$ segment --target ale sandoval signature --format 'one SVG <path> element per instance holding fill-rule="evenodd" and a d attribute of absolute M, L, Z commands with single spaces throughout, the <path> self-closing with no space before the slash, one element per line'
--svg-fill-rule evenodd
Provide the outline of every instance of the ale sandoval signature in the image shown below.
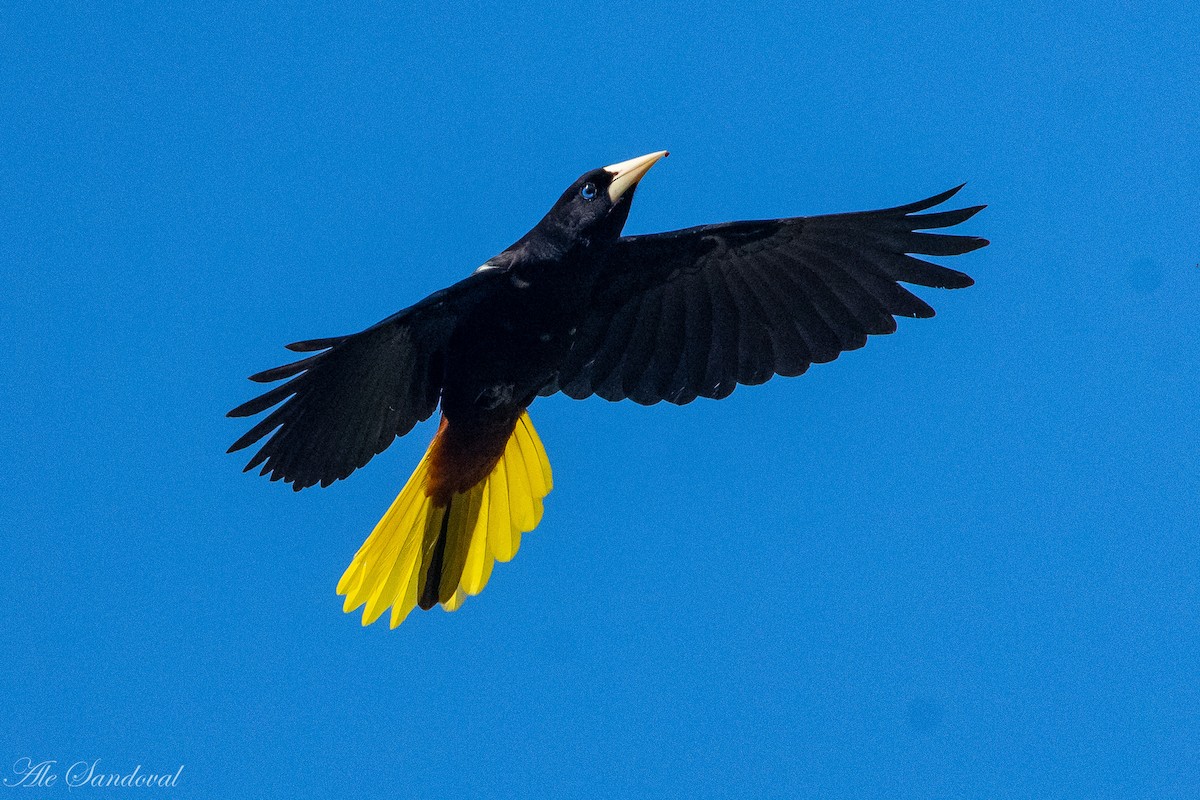
<path fill-rule="evenodd" d="M 149 772 L 138 764 L 128 771 L 108 771 L 101 763 L 100 759 L 74 761 L 64 768 L 54 759 L 36 761 L 29 757 L 22 757 L 13 764 L 14 776 L 3 779 L 3 785 L 8 788 L 27 787 L 47 787 L 64 786 L 70 789 L 89 787 L 94 788 L 121 787 L 140 788 L 176 786 L 185 766 L 181 764 L 172 772 Z"/>

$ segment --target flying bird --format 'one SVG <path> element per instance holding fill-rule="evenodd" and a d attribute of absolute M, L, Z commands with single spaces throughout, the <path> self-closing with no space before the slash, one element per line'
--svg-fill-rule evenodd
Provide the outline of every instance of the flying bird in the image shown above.
<path fill-rule="evenodd" d="M 526 411 L 539 395 L 596 396 L 646 405 L 726 398 L 738 384 L 759 385 L 775 375 L 794 376 L 865 344 L 869 335 L 894 333 L 897 317 L 933 317 L 934 309 L 899 284 L 944 288 L 970 287 L 970 276 L 914 256 L 955 256 L 986 246 L 985 238 L 922 232 L 956 226 L 985 206 L 922 213 L 950 199 L 962 186 L 917 202 L 876 211 L 713 224 L 651 235 L 621 236 L 639 182 L 665 150 L 587 172 L 572 184 L 531 231 L 462 280 L 356 334 L 296 342 L 286 347 L 309 356 L 251 376 L 251 381 L 283 383 L 228 412 L 230 417 L 248 417 L 273 409 L 230 447 L 232 453 L 266 439 L 246 466 L 300 489 L 345 478 L 422 421 L 441 411 L 439 427 L 418 467 L 350 563 L 337 586 L 347 614 L 363 606 L 362 625 L 369 625 L 389 609 L 393 629 L 416 607 L 455 609 L 486 586 L 495 561 L 507 562 L 540 520 L 552 484 L 549 460 Z"/>

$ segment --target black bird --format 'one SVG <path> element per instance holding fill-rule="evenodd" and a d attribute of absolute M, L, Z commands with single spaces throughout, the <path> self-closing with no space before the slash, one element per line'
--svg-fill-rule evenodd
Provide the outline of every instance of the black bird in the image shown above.
<path fill-rule="evenodd" d="M 356 334 L 297 342 L 287 348 L 312 355 L 250 377 L 257 382 L 287 381 L 228 413 L 233 417 L 248 417 L 278 406 L 230 447 L 232 453 L 268 437 L 246 467 L 302 488 L 345 478 L 441 407 L 440 427 L 415 472 L 357 553 L 338 585 L 347 613 L 365 604 L 363 625 L 372 623 L 390 606 L 393 628 L 416 606 L 453 609 L 485 587 L 495 560 L 508 561 L 542 516 L 542 501 L 551 488 L 550 463 L 525 409 L 538 397 L 561 391 L 570 397 L 686 404 L 699 397 L 723 399 L 739 384 L 761 384 L 774 375 L 794 376 L 865 344 L 868 335 L 895 332 L 895 316 L 932 317 L 935 311 L 899 283 L 945 288 L 968 287 L 971 277 L 916 257 L 961 255 L 989 244 L 983 238 L 919 232 L 962 224 L 985 206 L 921 214 L 951 198 L 962 186 L 914 203 L 877 211 L 717 224 L 652 235 L 621 236 L 638 182 L 665 150 L 585 173 L 567 189 L 535 228 L 467 278 Z"/>

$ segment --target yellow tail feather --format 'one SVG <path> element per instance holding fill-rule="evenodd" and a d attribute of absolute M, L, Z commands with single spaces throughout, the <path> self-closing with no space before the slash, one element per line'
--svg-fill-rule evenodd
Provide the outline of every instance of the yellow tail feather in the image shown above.
<path fill-rule="evenodd" d="M 358 551 L 338 583 L 337 594 L 345 596 L 344 611 L 349 613 L 364 605 L 362 625 L 372 624 L 390 607 L 390 626 L 395 629 L 418 604 L 444 523 L 445 533 L 441 580 L 437 588 L 438 601 L 446 611 L 458 610 L 466 596 L 478 594 L 486 586 L 495 561 L 507 562 L 518 552 L 522 533 L 534 530 L 543 515 L 543 499 L 553 487 L 548 457 L 527 413 L 522 414 L 502 456 L 487 478 L 464 493 L 455 493 L 447 507 L 436 507 L 427 493 L 430 455 L 428 451 L 396 499 Z"/>

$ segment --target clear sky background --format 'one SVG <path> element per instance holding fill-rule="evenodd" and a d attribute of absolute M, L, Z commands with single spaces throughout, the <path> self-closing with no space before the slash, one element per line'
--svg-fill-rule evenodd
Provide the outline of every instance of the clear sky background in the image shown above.
<path fill-rule="evenodd" d="M 0 775 L 21 759 L 100 760 L 103 771 L 186 769 L 170 797 L 598 797 L 1193 798 L 1200 795 L 1200 546 L 1197 407 L 1200 402 L 1200 14 L 1191 3 L 782 4 L 726 2 L 648 11 L 643 3 L 522 3 L 516 15 L 503 7 L 219 7 L 7 10 L 0 21 L 0 532 Z M 952 262 L 978 280 L 968 291 L 918 290 L 939 312 L 803 375 L 680 408 L 543 398 L 532 409 L 557 482 L 541 526 L 460 613 L 416 613 L 396 632 L 343 615 L 333 589 L 345 565 L 413 468 L 434 430 L 428 422 L 344 483 L 301 493 L 250 475 L 224 449 L 246 426 L 222 415 L 255 391 L 244 376 L 286 360 L 285 341 L 353 332 L 460 278 L 525 232 L 584 170 L 665 147 L 673 152 L 645 180 L 626 231 L 652 232 L 708 222 L 868 209 L 912 201 L 969 180 L 956 203 L 991 205 L 961 231 L 991 238 L 991 247 Z"/>

